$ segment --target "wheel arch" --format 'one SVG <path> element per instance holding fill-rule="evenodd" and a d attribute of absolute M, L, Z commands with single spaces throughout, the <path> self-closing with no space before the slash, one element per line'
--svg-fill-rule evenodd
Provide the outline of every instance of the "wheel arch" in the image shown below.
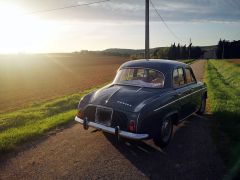
<path fill-rule="evenodd" d="M 177 124 L 179 119 L 179 106 L 178 106 L 175 104 L 156 111 L 152 110 L 151 112 L 149 109 L 145 109 L 145 111 L 141 113 L 140 117 L 139 118 L 139 122 L 138 127 L 139 133 L 146 133 L 150 134 L 151 137 L 153 137 L 158 133 L 161 121 L 165 118 L 171 117 L 171 119 L 173 122 L 173 124 Z"/>
<path fill-rule="evenodd" d="M 175 123 L 175 126 L 178 122 L 179 118 L 179 112 L 176 110 L 174 110 L 166 114 L 163 118 L 163 119 L 167 118 L 171 118 L 171 119 L 174 125 Z"/>

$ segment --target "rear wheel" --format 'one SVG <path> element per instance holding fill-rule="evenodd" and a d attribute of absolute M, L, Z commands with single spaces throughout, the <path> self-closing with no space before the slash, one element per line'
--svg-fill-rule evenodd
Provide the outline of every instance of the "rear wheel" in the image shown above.
<path fill-rule="evenodd" d="M 172 121 L 170 117 L 167 117 L 169 118 L 165 118 L 161 123 L 161 126 L 159 131 L 156 137 L 153 138 L 154 143 L 158 146 L 162 148 L 166 146 L 170 141 L 172 136 L 173 126 L 173 125 Z"/>
<path fill-rule="evenodd" d="M 202 97 L 201 105 L 200 108 L 197 112 L 197 114 L 201 115 L 204 114 L 204 113 L 206 109 L 206 98 L 204 97 Z"/>

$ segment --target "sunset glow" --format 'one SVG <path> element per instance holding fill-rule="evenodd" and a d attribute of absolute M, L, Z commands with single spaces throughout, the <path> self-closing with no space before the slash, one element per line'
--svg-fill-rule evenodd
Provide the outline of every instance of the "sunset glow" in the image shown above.
<path fill-rule="evenodd" d="M 32 53 L 71 52 L 85 50 L 102 50 L 110 48 L 121 48 L 140 49 L 144 48 L 144 9 L 145 5 L 143 0 L 132 0 L 110 1 L 97 4 L 71 8 L 63 8 L 87 2 L 93 2 L 92 0 L 86 1 L 81 0 L 65 1 L 50 0 L 48 1 L 40 1 L 14 0 L 12 1 L 0 1 L 0 54 L 5 53 Z M 240 3 L 237 2 L 229 3 L 225 0 L 220 1 L 217 6 L 214 0 L 202 2 L 197 2 L 192 0 L 181 2 L 175 0 L 170 2 L 166 0 L 158 1 L 154 0 L 155 5 L 170 28 L 179 38 L 174 37 L 164 25 L 162 21 L 156 15 L 152 7 L 150 7 L 150 47 L 164 47 L 169 46 L 174 43 L 188 44 L 191 37 L 193 45 L 204 46 L 215 45 L 221 39 L 236 40 L 240 38 L 239 30 L 240 26 L 239 20 L 240 15 L 239 11 Z"/>
<path fill-rule="evenodd" d="M 35 17 L 31 16 L 25 16 L 23 10 L 19 7 L 13 5 L 7 4 L 0 4 L 0 20 L 1 24 L 0 33 L 0 51 L 5 53 L 26 52 L 31 52 L 40 51 L 46 43 L 47 39 L 48 41 L 52 34 L 52 28 L 50 24 Z"/>

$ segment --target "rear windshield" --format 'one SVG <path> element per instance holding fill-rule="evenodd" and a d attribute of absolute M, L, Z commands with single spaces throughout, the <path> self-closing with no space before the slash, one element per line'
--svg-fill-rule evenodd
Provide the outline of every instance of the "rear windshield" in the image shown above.
<path fill-rule="evenodd" d="M 159 88 L 163 88 L 164 84 L 164 77 L 163 73 L 152 69 L 140 68 L 123 68 L 125 69 L 120 69 L 117 73 L 117 74 L 113 82 L 115 84 L 131 85 L 136 86 L 144 87 Z"/>

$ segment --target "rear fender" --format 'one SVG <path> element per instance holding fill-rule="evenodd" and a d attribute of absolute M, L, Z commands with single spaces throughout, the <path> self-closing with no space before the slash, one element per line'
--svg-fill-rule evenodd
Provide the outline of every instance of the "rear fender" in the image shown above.
<path fill-rule="evenodd" d="M 166 118 L 171 117 L 172 120 L 173 118 L 173 123 L 176 124 L 177 124 L 178 120 L 178 110 L 166 111 L 167 110 L 152 114 L 151 115 L 146 117 L 142 119 L 141 124 L 139 129 L 139 133 L 147 133 L 151 136 L 149 137 L 153 137 L 157 135 L 161 126 L 161 124 L 162 120 Z"/>

